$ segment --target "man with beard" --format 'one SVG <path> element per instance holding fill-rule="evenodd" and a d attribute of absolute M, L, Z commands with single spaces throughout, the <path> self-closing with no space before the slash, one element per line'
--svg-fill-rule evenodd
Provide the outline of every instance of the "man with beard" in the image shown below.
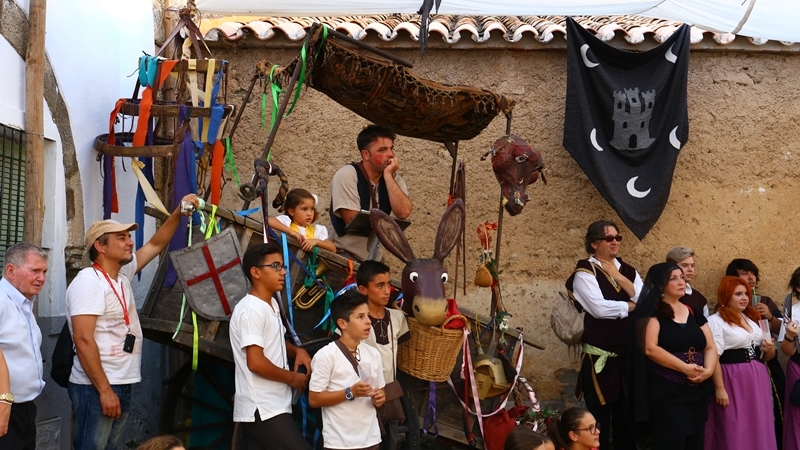
<path fill-rule="evenodd" d="M 360 211 L 369 211 L 373 208 L 378 208 L 401 219 L 405 219 L 410 215 L 412 208 L 405 180 L 397 173 L 400 166 L 399 161 L 394 152 L 394 142 L 397 135 L 386 127 L 379 125 L 369 125 L 360 132 L 357 138 L 357 144 L 362 158 L 360 162 L 346 165 L 339 169 L 334 176 L 331 183 L 331 199 L 330 216 L 333 230 L 332 237 L 338 252 L 361 261 L 368 259 L 367 237 L 347 234 L 345 228 Z"/>
<path fill-rule="evenodd" d="M 73 368 L 69 378 L 68 391 L 72 403 L 73 421 L 73 445 L 75 450 L 112 450 L 117 448 L 132 402 L 131 387 L 141 381 L 142 334 L 130 281 L 135 274 L 140 271 L 168 245 L 180 222 L 179 206 L 145 245 L 135 252 L 130 232 L 138 227 L 137 223 L 123 224 L 111 219 L 92 223 L 86 232 L 85 245 L 93 265 L 80 271 L 67 289 L 66 300 L 66 312 L 76 351 Z M 193 194 L 188 194 L 181 201 L 192 203 L 196 210 L 199 206 L 199 199 Z"/>
<path fill-rule="evenodd" d="M 591 255 L 588 259 L 578 261 L 576 269 L 566 282 L 566 286 L 572 297 L 586 313 L 584 317 L 584 332 L 582 336 L 583 356 L 576 392 L 579 398 L 583 394 L 588 409 L 603 427 L 600 449 L 610 448 L 609 439 L 613 433 L 614 450 L 635 450 L 635 437 L 632 424 L 625 423 L 623 377 L 631 334 L 631 325 L 628 315 L 635 308 L 643 283 L 637 271 L 618 257 L 622 236 L 613 222 L 601 220 L 589 225 L 585 238 L 585 250 Z"/>

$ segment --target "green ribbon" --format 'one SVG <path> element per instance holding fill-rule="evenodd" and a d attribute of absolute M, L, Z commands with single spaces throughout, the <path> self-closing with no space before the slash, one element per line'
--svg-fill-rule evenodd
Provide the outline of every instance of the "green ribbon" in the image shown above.
<path fill-rule="evenodd" d="M 230 136 L 224 139 L 226 149 L 225 160 L 224 164 L 227 171 L 232 174 L 234 180 L 237 186 L 237 188 L 241 187 L 237 168 L 235 161 L 234 155 L 231 146 Z"/>
<path fill-rule="evenodd" d="M 588 344 L 584 343 L 583 346 L 583 352 L 591 355 L 598 356 L 598 358 L 594 364 L 595 373 L 600 374 L 605 366 L 608 358 L 613 357 L 618 357 L 619 355 L 613 352 L 610 352 Z"/>
<path fill-rule="evenodd" d="M 266 92 L 262 92 L 261 113 L 261 125 L 262 129 L 266 129 L 266 114 L 267 96 Z"/>

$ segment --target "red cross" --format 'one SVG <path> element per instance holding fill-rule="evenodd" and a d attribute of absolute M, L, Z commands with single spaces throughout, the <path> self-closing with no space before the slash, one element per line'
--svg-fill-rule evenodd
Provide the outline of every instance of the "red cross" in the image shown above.
<path fill-rule="evenodd" d="M 231 310 L 219 277 L 219 274 L 239 264 L 241 260 L 237 257 L 224 265 L 218 268 L 214 264 L 208 246 L 203 246 L 202 251 L 209 270 L 210 271 L 185 282 L 187 286 L 191 286 L 204 280 L 211 278 L 220 297 L 221 304 L 226 315 L 231 315 Z"/>

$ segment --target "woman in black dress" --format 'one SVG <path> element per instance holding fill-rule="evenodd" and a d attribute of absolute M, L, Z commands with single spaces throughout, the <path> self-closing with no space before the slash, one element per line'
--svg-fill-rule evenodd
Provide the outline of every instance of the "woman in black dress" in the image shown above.
<path fill-rule="evenodd" d="M 648 314 L 635 322 L 640 346 L 646 356 L 648 415 L 652 433 L 652 449 L 687 450 L 691 449 L 702 450 L 704 439 L 704 428 L 708 413 L 708 403 L 712 393 L 709 379 L 713 374 L 718 358 L 711 332 L 702 312 L 680 302 L 685 290 L 685 282 L 680 267 L 670 262 L 655 265 L 649 269 L 645 283 L 651 288 L 644 301 L 636 307 L 638 314 Z"/>

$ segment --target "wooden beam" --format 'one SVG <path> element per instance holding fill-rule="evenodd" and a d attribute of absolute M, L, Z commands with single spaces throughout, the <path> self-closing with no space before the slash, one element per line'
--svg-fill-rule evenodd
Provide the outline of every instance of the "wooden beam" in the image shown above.
<path fill-rule="evenodd" d="M 43 117 L 44 95 L 45 43 L 46 15 L 46 0 L 29 0 L 29 35 L 26 55 L 25 126 L 26 140 L 25 144 L 26 162 L 24 229 L 23 237 L 24 241 L 41 246 L 44 211 L 44 134 Z"/>

